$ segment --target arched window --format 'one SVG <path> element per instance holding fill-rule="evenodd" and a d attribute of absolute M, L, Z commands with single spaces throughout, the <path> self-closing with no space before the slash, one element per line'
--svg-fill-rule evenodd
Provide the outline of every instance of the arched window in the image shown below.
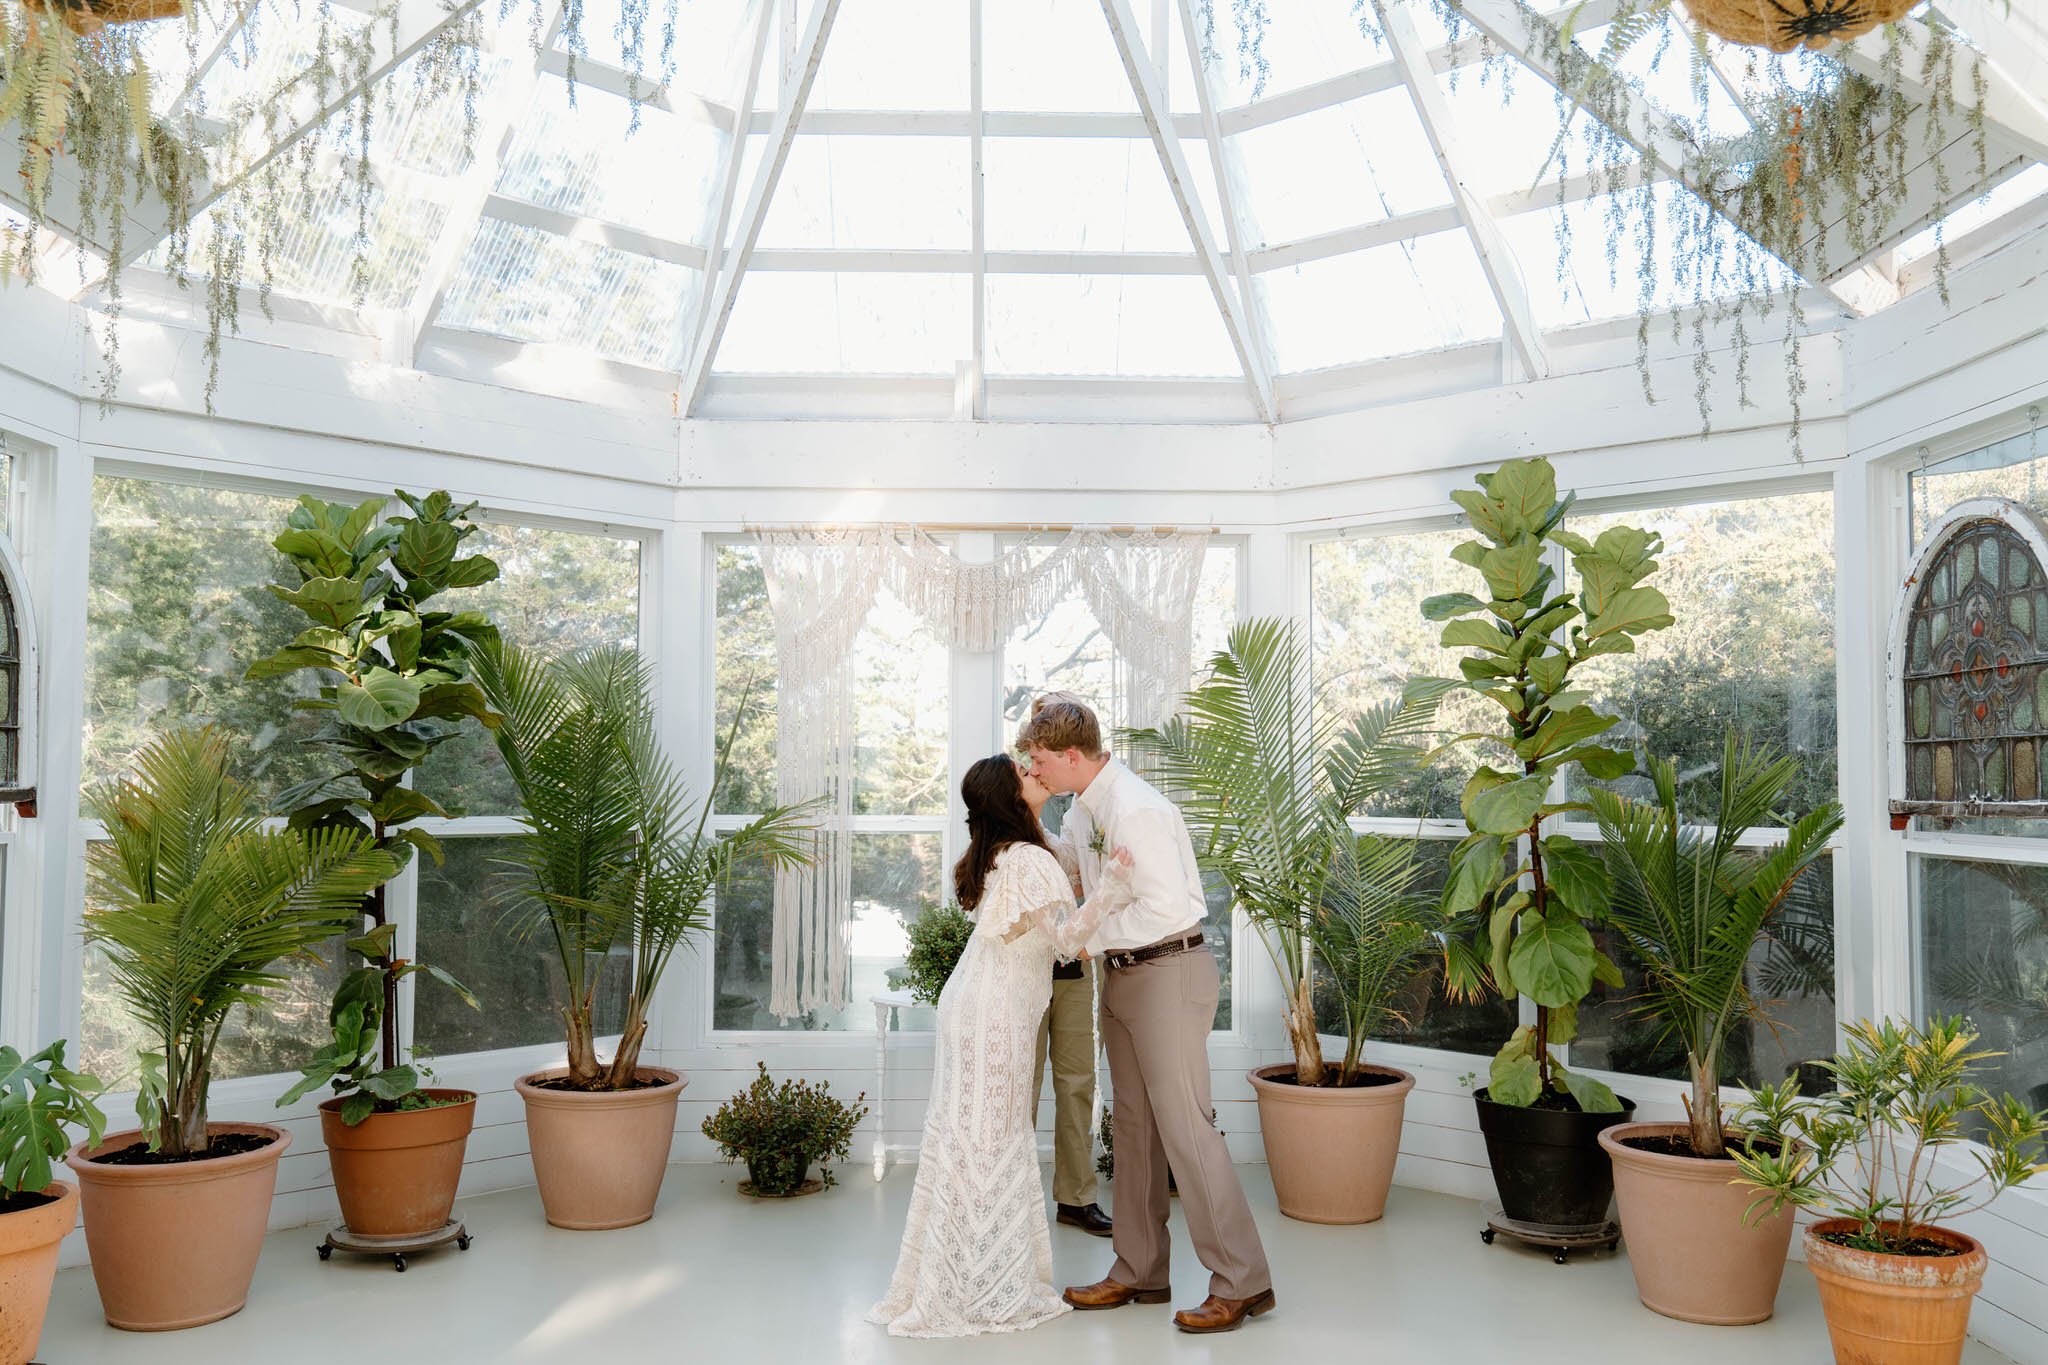
<path fill-rule="evenodd" d="M 1890 648 L 1892 741 L 1890 807 L 1896 829 L 1914 815 L 1954 818 L 1979 816 L 2048 817 L 2048 653 L 2041 642 L 2048 637 L 2048 530 L 2027 507 L 2007 499 L 1985 498 L 1960 502 L 1932 529 L 1912 568 L 1895 619 Z"/>
<path fill-rule="evenodd" d="M 23 813 L 33 813 L 37 775 L 34 620 L 19 561 L 9 538 L 0 533 L 0 801 L 17 803 L 27 808 Z"/>

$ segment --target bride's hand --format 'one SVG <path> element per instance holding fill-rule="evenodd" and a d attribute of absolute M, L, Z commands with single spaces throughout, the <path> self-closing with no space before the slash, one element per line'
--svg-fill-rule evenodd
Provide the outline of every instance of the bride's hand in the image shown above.
<path fill-rule="evenodd" d="M 1119 846 L 1111 857 L 1105 861 L 1100 889 L 1109 891 L 1115 895 L 1127 897 L 1132 889 L 1131 875 L 1135 865 L 1134 860 L 1127 847 Z"/>

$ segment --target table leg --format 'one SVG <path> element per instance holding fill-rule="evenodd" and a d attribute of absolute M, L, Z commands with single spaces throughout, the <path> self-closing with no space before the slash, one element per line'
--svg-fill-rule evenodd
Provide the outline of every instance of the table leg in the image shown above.
<path fill-rule="evenodd" d="M 888 1031 L 893 1012 L 892 1006 L 877 1003 L 876 1008 L 876 1081 L 874 1098 L 871 1107 L 874 1117 L 874 1135 L 872 1156 L 874 1180 L 880 1181 L 884 1178 L 887 1166 L 887 1153 L 884 1138 L 884 1115 L 886 1096 L 886 1074 Z"/>

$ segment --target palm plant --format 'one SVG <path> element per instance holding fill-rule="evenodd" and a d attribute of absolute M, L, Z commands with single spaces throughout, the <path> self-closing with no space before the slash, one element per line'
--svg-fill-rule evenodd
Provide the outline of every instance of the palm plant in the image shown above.
<path fill-rule="evenodd" d="M 102 950 L 119 996 L 157 1044 L 143 1055 L 137 1109 L 151 1150 L 194 1156 L 207 1151 L 207 1096 L 214 1053 L 224 1023 L 236 1007 L 261 1008 L 268 994 L 287 984 L 277 963 L 313 957 L 312 949 L 352 926 L 365 896 L 396 873 L 392 858 L 353 828 L 266 828 L 261 802 L 250 788 L 230 774 L 228 741 L 210 727 L 167 731 L 137 754 L 132 775 L 108 780 L 87 794 L 86 811 L 105 826 L 107 838 L 89 848 L 85 939 Z"/>
<path fill-rule="evenodd" d="M 692 800 L 659 742 L 649 666 L 634 651 L 613 645 L 559 658 L 491 642 L 476 650 L 476 679 L 502 721 L 494 735 L 525 806 L 512 883 L 536 905 L 526 928 L 547 931 L 565 980 L 569 1084 L 581 1090 L 619 1090 L 632 1086 L 655 990 L 674 953 L 691 935 L 709 928 L 710 893 L 742 862 L 757 859 L 776 869 L 805 861 L 806 807 L 777 807 L 722 837 L 709 828 L 710 802 Z M 621 1039 L 609 1064 L 596 1054 L 595 1002 L 615 945 L 630 945 L 632 964 Z M 745 702 L 719 747 L 713 791 L 723 779 Z"/>
<path fill-rule="evenodd" d="M 1185 713 L 1156 728 L 1124 734 L 1180 798 L 1204 868 L 1222 876 L 1254 925 L 1283 982 L 1298 1085 L 1350 1084 L 1364 1040 L 1391 1014 L 1390 999 L 1415 958 L 1435 947 L 1435 907 L 1419 893 L 1425 877 L 1413 841 L 1353 832 L 1347 818 L 1413 771 L 1421 752 L 1406 741 L 1430 730 L 1443 687 L 1426 683 L 1348 719 L 1318 715 L 1308 689 L 1308 650 L 1298 625 L 1286 619 L 1242 622 L 1211 661 L 1207 680 L 1185 696 Z M 1327 1076 L 1314 1011 L 1315 963 L 1320 955 L 1344 1004 L 1347 1032 L 1344 1060 L 1334 1079 Z"/>
<path fill-rule="evenodd" d="M 1744 743 L 1731 732 L 1725 742 L 1718 807 L 1706 816 L 1711 828 L 1689 825 L 1679 816 L 1676 765 L 1665 759 L 1648 764 L 1656 799 L 1646 803 L 1597 788 L 1588 795 L 1601 831 L 1613 891 L 1606 919 L 1645 967 L 1646 979 L 1638 1009 L 1683 1042 L 1693 1089 L 1687 1106 L 1692 1152 L 1701 1158 L 1720 1158 L 1726 1151 L 1720 1104 L 1723 1052 L 1736 1025 L 1764 1017 L 1748 981 L 1753 950 L 1804 875 L 1826 854 L 1828 841 L 1844 822 L 1841 808 L 1832 801 L 1785 826 L 1783 841 L 1770 849 L 1741 848 L 1742 837 L 1770 814 L 1798 774 L 1798 759 Z"/>

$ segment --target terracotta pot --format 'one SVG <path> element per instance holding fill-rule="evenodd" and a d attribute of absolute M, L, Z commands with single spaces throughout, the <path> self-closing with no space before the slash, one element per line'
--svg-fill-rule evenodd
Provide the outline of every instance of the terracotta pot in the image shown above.
<path fill-rule="evenodd" d="M 1959 1250 L 1953 1256 L 1895 1256 L 1850 1249 L 1824 1239 L 1828 1233 L 1855 1231 L 1857 1221 L 1837 1218 L 1809 1226 L 1804 1233 L 1807 1262 L 1817 1281 L 1837 1365 L 1956 1365 L 1962 1358 L 1972 1300 L 1981 1285 L 1988 1257 L 1979 1243 L 1966 1235 L 1939 1227 L 1924 1228 L 1919 1235 Z"/>
<path fill-rule="evenodd" d="M 541 1088 L 535 1082 L 564 1077 L 567 1069 L 553 1069 L 522 1078 L 514 1084 L 525 1103 L 532 1161 L 547 1220 L 552 1226 L 578 1230 L 601 1230 L 635 1225 L 651 1218 L 671 1152 L 678 1099 L 688 1081 L 675 1071 L 653 1067 L 637 1068 L 636 1078 L 662 1084 L 624 1092 L 581 1092 Z"/>
<path fill-rule="evenodd" d="M 467 1139 L 474 1125 L 476 1094 L 452 1089 L 427 1089 L 426 1095 L 460 1102 L 407 1112 L 373 1114 L 351 1128 L 341 1117 L 342 1098 L 331 1099 L 319 1105 L 322 1129 L 344 1222 L 352 1233 L 368 1236 L 403 1236 L 436 1232 L 448 1223 L 460 1178 Z"/>
<path fill-rule="evenodd" d="M 76 1186 L 60 1180 L 41 1192 L 56 1196 L 52 1202 L 15 1212 L 0 1214 L 0 1365 L 26 1365 L 36 1354 L 57 1266 L 59 1244 L 77 1223 L 79 1199 Z"/>
<path fill-rule="evenodd" d="M 261 1149 L 232 1155 L 166 1165 L 108 1165 L 92 1161 L 84 1143 L 73 1148 L 66 1160 L 79 1179 L 85 1228 L 96 1283 L 108 1324 L 125 1330 L 158 1331 L 192 1327 L 230 1316 L 245 1305 L 267 1225 L 279 1160 L 292 1141 L 285 1130 L 263 1124 L 209 1123 L 209 1138 L 249 1133 L 270 1139 Z M 144 1139 L 140 1129 L 108 1135 L 92 1152 L 118 1150 Z"/>
<path fill-rule="evenodd" d="M 1294 1075 L 1292 1062 L 1255 1069 L 1246 1074 L 1256 1094 L 1264 1145 L 1280 1212 L 1303 1222 L 1349 1225 L 1376 1221 L 1383 1215 L 1398 1153 L 1406 1097 L 1417 1081 L 1411 1074 L 1392 1068 L 1369 1066 L 1362 1071 L 1394 1079 L 1391 1083 L 1341 1088 L 1298 1085 L 1274 1078 Z"/>
<path fill-rule="evenodd" d="M 1598 1140 L 1613 1162 L 1615 1196 L 1640 1301 L 1655 1312 L 1684 1321 L 1720 1325 L 1752 1324 L 1770 1318 L 1787 1257 L 1794 1218 L 1789 1206 L 1746 1226 L 1745 1213 L 1758 1196 L 1754 1189 L 1736 1182 L 1739 1173 L 1732 1160 L 1713 1160 L 1641 1150 L 1627 1145 L 1629 1139 L 1684 1137 L 1690 1130 L 1683 1123 L 1636 1123 L 1601 1130 Z"/>

